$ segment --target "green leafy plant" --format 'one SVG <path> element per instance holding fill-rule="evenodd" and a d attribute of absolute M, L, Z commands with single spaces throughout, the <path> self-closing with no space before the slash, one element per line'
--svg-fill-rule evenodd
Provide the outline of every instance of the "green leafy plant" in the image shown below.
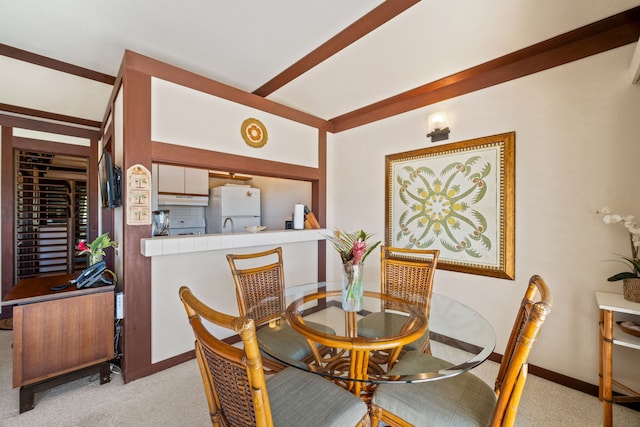
<path fill-rule="evenodd" d="M 356 265 L 363 262 L 369 253 L 379 245 L 380 241 L 373 243 L 367 243 L 367 240 L 374 235 L 366 233 L 364 230 L 348 233 L 337 229 L 335 229 L 333 235 L 324 235 L 332 244 L 341 257 L 343 264 L 346 264 L 350 262 Z"/>
<path fill-rule="evenodd" d="M 632 215 L 621 215 L 611 213 L 610 207 L 604 207 L 595 213 L 604 215 L 602 219 L 605 224 L 621 224 L 628 230 L 631 248 L 631 257 L 620 255 L 621 261 L 629 266 L 631 271 L 625 271 L 614 275 L 608 278 L 607 280 L 612 282 L 632 278 L 640 278 L 640 260 L 638 257 L 638 249 L 640 246 L 640 230 Z"/>
<path fill-rule="evenodd" d="M 108 233 L 104 233 L 94 239 L 88 246 L 84 240 L 79 241 L 77 248 L 79 251 L 79 255 L 85 254 L 89 254 L 90 264 L 91 264 L 105 255 L 104 249 L 111 247 L 115 248 L 118 246 L 117 242 L 111 240 Z"/>

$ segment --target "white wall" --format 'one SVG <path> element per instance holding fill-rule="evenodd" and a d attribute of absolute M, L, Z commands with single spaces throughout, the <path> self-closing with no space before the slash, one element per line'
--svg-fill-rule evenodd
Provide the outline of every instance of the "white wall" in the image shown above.
<path fill-rule="evenodd" d="M 219 151 L 243 156 L 313 167 L 318 167 L 318 132 L 316 128 L 305 125 L 253 108 L 157 78 L 151 78 L 151 136 L 152 140 L 208 150 Z M 264 124 L 268 136 L 266 144 L 259 148 L 252 147 L 245 143 L 241 135 L 241 124 L 247 118 L 256 118 Z"/>
<path fill-rule="evenodd" d="M 640 215 L 640 201 L 637 188 L 640 153 L 640 86 L 631 84 L 628 69 L 634 49 L 634 44 L 618 49 L 398 116 L 330 136 L 328 147 L 328 226 L 353 230 L 362 228 L 384 241 L 385 194 L 384 189 L 385 155 L 434 145 L 426 137 L 426 118 L 429 113 L 444 110 L 448 112 L 452 130 L 448 143 L 511 131 L 516 133 L 516 280 L 512 281 L 440 270 L 436 273 L 434 290 L 459 300 L 481 312 L 495 327 L 498 340 L 496 352 L 503 353 L 517 307 L 530 275 L 540 274 L 552 288 L 555 304 L 530 359 L 532 364 L 594 384 L 598 384 L 597 313 L 594 290 L 621 292 L 621 284 L 605 282 L 608 276 L 621 270 L 619 264 L 605 261 L 614 258 L 613 253 L 630 254 L 624 228 L 604 225 L 594 211 L 607 204 L 617 212 Z M 631 384 L 640 383 L 637 370 L 637 352 L 617 347 L 614 353 L 614 371 L 625 377 L 633 375 Z M 339 277 L 339 259 L 329 251 L 328 280 Z M 367 261 L 365 279 L 375 279 L 379 273 L 376 256 Z"/>
<path fill-rule="evenodd" d="M 233 277 L 225 255 L 231 253 L 241 254 L 258 252 L 273 249 L 273 245 L 239 248 L 174 255 L 155 256 L 152 258 L 151 311 L 151 320 L 152 364 L 179 355 L 193 349 L 193 335 L 185 315 L 184 308 L 178 297 L 178 289 L 184 285 L 189 287 L 197 297 L 213 308 L 234 315 L 238 314 Z M 286 287 L 315 282 L 317 278 L 317 241 L 282 244 L 285 282 Z M 210 325 L 224 337 L 232 335 L 229 331 Z M 275 262 L 275 256 L 260 263 Z"/>
<path fill-rule="evenodd" d="M 311 203 L 312 191 L 312 186 L 310 182 L 279 178 L 259 176 L 253 176 L 252 179 L 244 181 L 236 181 L 228 179 L 210 178 L 209 183 L 210 188 L 227 184 L 246 184 L 261 189 L 261 225 L 266 226 L 268 230 L 280 230 L 285 229 L 285 220 L 292 220 L 293 211 L 295 203 L 301 203 L 307 205 L 313 212 L 314 208 Z"/>
<path fill-rule="evenodd" d="M 276 178 L 262 177 L 257 176 L 251 181 L 252 185 L 261 189 L 262 199 L 261 205 L 262 225 L 266 225 L 268 230 L 280 230 L 285 229 L 285 220 L 292 220 L 294 205 L 299 202 L 306 205 L 313 210 L 311 203 L 312 186 L 310 182 Z"/>

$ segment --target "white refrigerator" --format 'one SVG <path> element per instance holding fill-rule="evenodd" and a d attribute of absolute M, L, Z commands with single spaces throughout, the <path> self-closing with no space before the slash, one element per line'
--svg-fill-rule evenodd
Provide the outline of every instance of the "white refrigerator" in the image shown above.
<path fill-rule="evenodd" d="M 222 233 L 245 232 L 244 226 L 261 226 L 260 189 L 247 185 L 241 185 L 227 184 L 227 185 L 211 188 L 209 191 L 209 205 L 205 208 L 206 230 L 207 233 Z"/>

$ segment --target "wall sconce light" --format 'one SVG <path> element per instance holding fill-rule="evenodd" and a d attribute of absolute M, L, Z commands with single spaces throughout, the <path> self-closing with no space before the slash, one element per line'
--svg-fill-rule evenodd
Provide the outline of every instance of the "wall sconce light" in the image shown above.
<path fill-rule="evenodd" d="M 437 112 L 429 115 L 428 119 L 429 125 L 429 129 L 432 131 L 426 135 L 430 137 L 432 142 L 447 140 L 449 137 L 450 130 L 447 124 L 447 116 L 445 112 Z"/>

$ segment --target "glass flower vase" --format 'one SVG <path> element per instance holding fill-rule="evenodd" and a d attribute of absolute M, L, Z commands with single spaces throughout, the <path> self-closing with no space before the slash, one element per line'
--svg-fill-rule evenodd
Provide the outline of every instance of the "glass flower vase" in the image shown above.
<path fill-rule="evenodd" d="M 362 264 L 353 265 L 352 263 L 345 263 L 343 266 L 342 289 L 342 306 L 343 310 L 351 312 L 357 312 L 362 310 L 363 304 L 363 286 L 362 282 L 363 266 Z"/>
<path fill-rule="evenodd" d="M 93 265 L 103 260 L 103 255 L 99 254 L 89 254 L 88 258 L 89 266 Z"/>

